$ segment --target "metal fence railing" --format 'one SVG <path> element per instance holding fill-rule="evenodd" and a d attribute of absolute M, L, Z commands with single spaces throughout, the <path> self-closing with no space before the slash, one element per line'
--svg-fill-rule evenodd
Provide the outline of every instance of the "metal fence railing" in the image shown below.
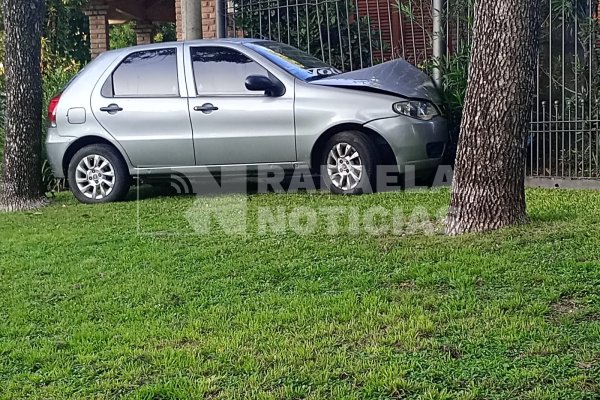
<path fill-rule="evenodd" d="M 229 36 L 264 38 L 284 42 L 304 50 L 345 71 L 362 68 L 400 57 L 423 68 L 430 68 L 434 55 L 433 43 L 436 35 L 442 35 L 447 61 L 462 54 L 460 67 L 467 68 L 468 52 L 472 38 L 474 0 L 446 0 L 440 14 L 443 21 L 440 31 L 434 32 L 432 15 L 434 0 L 231 0 L 227 6 Z M 600 62 L 599 7 L 598 0 L 543 0 L 543 22 L 536 76 L 535 104 L 531 114 L 531 130 L 528 143 L 527 174 L 531 177 L 578 178 L 600 178 L 600 137 L 599 121 L 600 117 Z"/>
<path fill-rule="evenodd" d="M 235 37 L 251 37 L 275 40 L 293 45 L 339 67 L 349 71 L 392 59 L 401 57 L 417 65 L 430 61 L 433 57 L 432 43 L 434 38 L 432 13 L 433 9 L 432 0 L 232 0 L 227 5 L 228 35 Z M 443 20 L 442 33 L 446 51 L 451 54 L 470 43 L 474 0 L 447 0 L 440 11 Z"/>
<path fill-rule="evenodd" d="M 600 132 L 600 116 L 597 108 L 600 104 L 596 103 L 596 107 L 593 111 L 588 109 L 589 105 L 585 101 L 575 102 L 568 101 L 562 109 L 561 101 L 557 100 L 550 104 L 542 100 L 539 117 L 532 115 L 531 131 L 529 144 L 527 172 L 530 177 L 577 178 L 594 179 L 600 177 L 600 140 L 598 140 Z"/>
<path fill-rule="evenodd" d="M 397 3 L 393 0 L 233 0 L 228 6 L 229 35 L 272 39 L 287 43 L 306 51 L 343 70 L 352 70 L 362 68 L 395 58 L 402 57 L 415 64 L 422 63 L 432 58 L 432 24 L 430 0 L 403 0 Z"/>
<path fill-rule="evenodd" d="M 600 52 L 598 29 L 598 1 L 580 0 L 566 0 L 564 1 L 550 1 L 545 4 L 539 54 L 537 63 L 535 105 L 532 111 L 527 174 L 532 177 L 577 178 L 600 178 L 598 159 L 600 155 L 600 127 L 598 121 L 600 117 L 600 76 L 598 72 Z"/>

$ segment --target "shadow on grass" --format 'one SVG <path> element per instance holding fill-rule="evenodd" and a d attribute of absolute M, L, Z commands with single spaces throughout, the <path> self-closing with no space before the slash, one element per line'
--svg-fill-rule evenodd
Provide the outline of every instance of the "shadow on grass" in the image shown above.
<path fill-rule="evenodd" d="M 315 190 L 325 192 L 330 192 L 322 183 L 319 176 L 313 176 L 311 181 L 293 181 L 292 176 L 287 176 L 283 181 L 272 184 L 266 181 L 251 177 L 198 178 L 189 178 L 183 175 L 174 175 L 160 178 L 140 184 L 135 184 L 124 201 L 146 200 L 159 197 L 184 196 L 208 196 L 236 194 L 254 195 L 268 193 L 281 193 L 281 194 L 302 192 Z M 447 182 L 439 185 L 434 184 L 432 177 L 424 176 L 413 180 L 408 187 L 400 176 L 397 181 L 402 183 L 390 184 L 382 188 L 378 188 L 376 192 L 394 192 L 412 189 L 436 189 L 448 187 Z"/>
<path fill-rule="evenodd" d="M 149 200 L 160 197 L 169 197 L 212 196 L 236 194 L 253 195 L 263 193 L 287 193 L 286 187 L 282 188 L 277 188 L 260 186 L 255 180 L 237 179 L 225 179 L 221 182 L 215 182 L 208 179 L 189 181 L 191 180 L 180 178 L 174 179 L 168 179 L 152 182 L 148 184 L 136 185 L 132 187 L 125 200 L 126 201 L 140 201 Z"/>

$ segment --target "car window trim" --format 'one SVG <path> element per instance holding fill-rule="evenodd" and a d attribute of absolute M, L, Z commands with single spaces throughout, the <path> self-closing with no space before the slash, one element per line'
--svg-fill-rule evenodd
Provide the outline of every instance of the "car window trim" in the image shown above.
<path fill-rule="evenodd" d="M 215 97 L 222 98 L 243 97 L 257 97 L 261 98 L 266 97 L 270 97 L 263 94 L 251 94 L 253 93 L 245 94 L 239 94 L 235 93 L 231 94 L 216 94 L 206 93 L 208 94 L 196 95 L 195 98 L 208 98 L 206 97 L 215 98 Z"/>
<path fill-rule="evenodd" d="M 189 49 L 189 61 L 193 77 L 193 86 L 196 94 L 195 98 L 208 97 L 269 97 L 264 94 L 253 94 L 251 93 L 247 95 L 245 94 L 199 94 L 197 88 L 196 75 L 193 67 L 194 63 L 192 57 L 192 49 L 201 48 L 213 47 L 222 48 L 238 52 L 249 59 L 257 64 L 263 69 L 264 69 L 268 76 L 272 75 L 268 68 L 254 58 L 243 52 L 238 49 L 231 47 L 218 44 L 205 44 L 203 45 L 190 45 L 188 49 Z"/>
<path fill-rule="evenodd" d="M 182 96 L 178 95 L 163 95 L 159 96 L 147 95 L 125 96 L 127 95 L 123 96 L 114 96 L 106 99 L 178 99 L 183 98 Z"/>
<path fill-rule="evenodd" d="M 108 79 L 112 80 L 111 86 L 113 97 L 107 97 L 100 93 L 101 97 L 108 99 L 155 99 L 178 98 L 182 98 L 179 83 L 180 76 L 179 73 L 179 66 L 180 68 L 178 57 L 179 46 L 169 46 L 165 47 L 155 48 L 144 50 L 139 50 L 128 53 L 120 60 L 117 66 L 113 68 L 103 84 L 104 85 Z M 114 93 L 114 80 L 113 75 L 128 57 L 137 53 L 155 51 L 166 50 L 169 49 L 175 49 L 176 65 L 175 71 L 178 85 L 177 86 L 177 94 L 167 95 L 130 95 L 132 96 L 124 95 L 116 96 Z"/>

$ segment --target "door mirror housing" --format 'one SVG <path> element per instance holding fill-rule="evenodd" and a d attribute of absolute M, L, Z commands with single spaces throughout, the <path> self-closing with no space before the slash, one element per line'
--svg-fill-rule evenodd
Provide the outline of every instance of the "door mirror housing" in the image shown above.
<path fill-rule="evenodd" d="M 268 96 L 278 97 L 283 95 L 285 93 L 285 89 L 284 85 L 280 82 L 263 75 L 251 75 L 246 78 L 245 85 L 246 89 L 253 91 L 263 91 Z"/>

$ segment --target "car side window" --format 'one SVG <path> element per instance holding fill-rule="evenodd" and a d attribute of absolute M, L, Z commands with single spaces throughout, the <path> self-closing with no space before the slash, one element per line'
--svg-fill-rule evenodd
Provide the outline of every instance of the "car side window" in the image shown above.
<path fill-rule="evenodd" d="M 236 50 L 225 47 L 213 46 L 205 46 L 201 47 L 193 47 L 190 49 L 197 96 L 214 95 L 223 95 L 227 96 L 244 95 L 257 95 L 257 92 L 253 92 L 246 89 L 245 84 L 246 78 L 251 75 L 258 75 L 269 76 L 268 71 L 250 58 Z"/>
<path fill-rule="evenodd" d="M 167 48 L 141 51 L 133 53 L 126 57 L 114 71 L 103 86 L 102 95 L 106 97 L 179 97 L 179 89 L 177 67 L 177 48 Z"/>

